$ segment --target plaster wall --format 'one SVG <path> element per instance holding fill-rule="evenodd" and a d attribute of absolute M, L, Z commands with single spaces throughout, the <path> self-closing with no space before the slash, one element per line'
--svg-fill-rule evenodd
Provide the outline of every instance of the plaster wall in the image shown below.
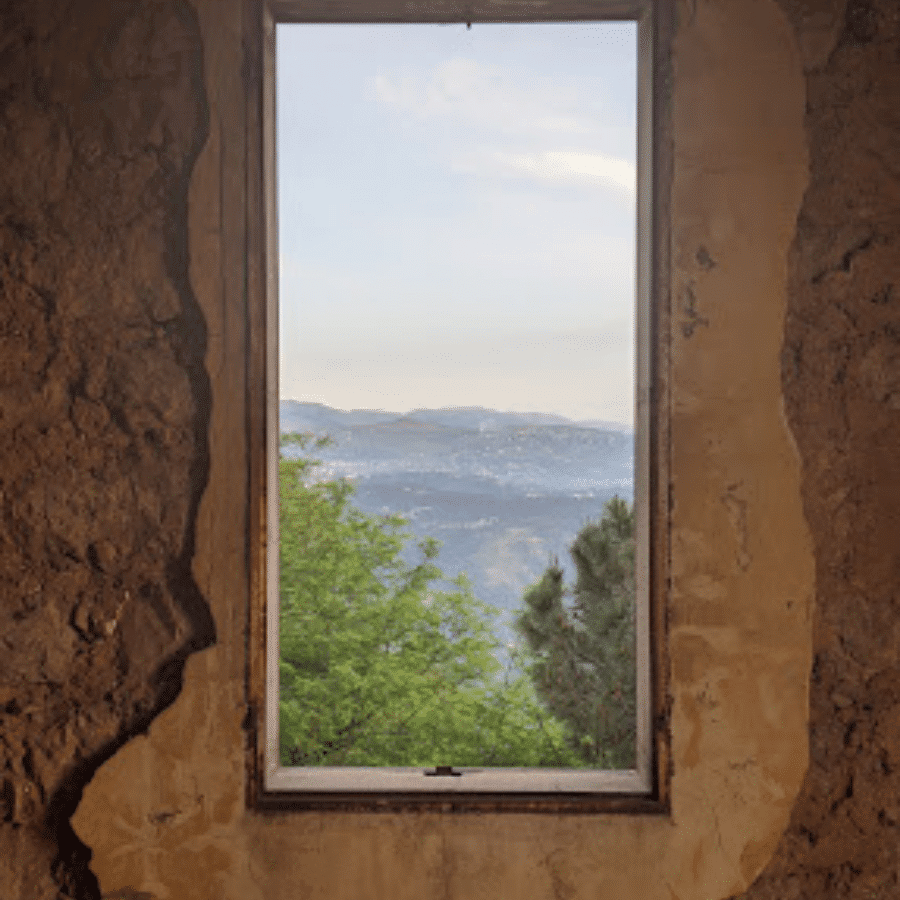
<path fill-rule="evenodd" d="M 194 572 L 217 621 L 218 644 L 188 660 L 183 693 L 149 728 L 106 763 L 89 784 L 73 824 L 94 855 L 92 865 L 106 893 L 128 888 L 161 898 L 394 897 L 535 897 L 608 895 L 670 899 L 723 897 L 745 888 L 767 860 L 784 828 L 807 766 L 807 703 L 811 650 L 812 554 L 800 501 L 800 468 L 783 413 L 780 366 L 790 245 L 807 178 L 802 62 L 790 24 L 775 3 L 721 3 L 683 9 L 674 50 L 674 109 L 672 411 L 674 517 L 670 625 L 673 756 L 672 817 L 299 813 L 257 814 L 245 809 L 243 774 L 244 570 L 241 502 L 245 486 L 241 370 L 232 364 L 242 350 L 243 142 L 240 3 L 199 3 L 212 133 L 194 169 L 189 205 L 192 285 L 207 314 L 212 401 L 210 484 L 201 504 Z"/>
<path fill-rule="evenodd" d="M 900 323 L 898 119 L 900 23 L 892 0 L 691 0 L 680 3 L 673 52 L 671 295 L 672 581 L 669 611 L 672 764 L 670 816 L 553 816 L 254 812 L 245 803 L 247 604 L 246 284 L 255 262 L 246 255 L 247 155 L 243 2 L 236 0 L 133 2 L 9 0 L 0 11 L 0 138 L 3 148 L 0 310 L 0 610 L 4 643 L 0 672 L 0 897 L 130 898 L 136 900 L 429 897 L 526 897 L 725 898 L 896 897 L 898 890 L 900 683 L 896 548 L 900 494 L 891 448 L 898 446 L 896 361 Z"/>

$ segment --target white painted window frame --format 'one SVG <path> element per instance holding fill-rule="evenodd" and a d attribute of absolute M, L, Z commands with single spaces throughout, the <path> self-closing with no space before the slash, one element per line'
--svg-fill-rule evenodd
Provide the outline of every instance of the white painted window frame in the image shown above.
<path fill-rule="evenodd" d="M 456 0 L 433 0 L 426 5 L 402 0 L 271 0 L 263 5 L 262 159 L 265 214 L 266 375 L 266 427 L 265 680 L 263 791 L 271 795 L 363 795 L 472 794 L 546 796 L 584 795 L 650 797 L 654 789 L 653 714 L 651 675 L 651 465 L 652 401 L 653 251 L 653 139 L 654 10 L 651 0 L 551 0 L 539 4 L 521 0 L 482 0 L 464 5 Z M 282 22 L 447 22 L 623 20 L 638 22 L 637 110 L 635 436 L 636 595 L 636 738 L 636 769 L 619 771 L 527 768 L 453 768 L 457 776 L 427 775 L 428 769 L 381 767 L 282 767 L 279 763 L 279 621 L 280 615 L 279 542 L 278 473 L 279 446 L 278 257 L 275 199 L 277 183 L 275 148 L 275 24 Z"/>

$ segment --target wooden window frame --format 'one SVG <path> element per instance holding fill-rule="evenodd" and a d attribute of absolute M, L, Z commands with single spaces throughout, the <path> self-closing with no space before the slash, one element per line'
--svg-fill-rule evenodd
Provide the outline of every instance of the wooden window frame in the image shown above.
<path fill-rule="evenodd" d="M 669 807 L 670 749 L 666 638 L 670 546 L 669 357 L 670 289 L 669 262 L 671 155 L 669 50 L 672 30 L 671 0 L 477 0 L 431 0 L 426 4 L 411 0 L 245 0 L 245 81 L 247 109 L 247 278 L 246 291 L 249 492 L 248 553 L 250 574 L 247 643 L 247 805 L 260 810 L 304 810 L 397 811 L 408 809 L 466 812 L 623 813 L 666 813 Z M 268 536 L 276 532 L 266 489 L 273 479 L 270 421 L 277 421 L 278 354 L 267 352 L 277 338 L 278 257 L 277 253 L 275 127 L 275 27 L 277 23 L 539 22 L 634 20 L 638 22 L 638 149 L 636 287 L 637 292 L 635 498 L 638 557 L 636 583 L 646 596 L 637 602 L 638 716 L 638 779 L 620 777 L 624 773 L 604 772 L 594 788 L 470 788 L 464 778 L 440 778 L 440 789 L 401 788 L 392 769 L 379 769 L 384 784 L 334 789 L 303 789 L 269 761 L 277 752 L 277 670 L 267 658 L 267 637 L 278 617 L 267 598 L 269 586 Z"/>

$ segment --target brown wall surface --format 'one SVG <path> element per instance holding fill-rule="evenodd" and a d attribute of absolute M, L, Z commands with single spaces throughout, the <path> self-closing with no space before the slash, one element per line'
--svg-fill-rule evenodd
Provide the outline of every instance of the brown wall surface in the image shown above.
<path fill-rule="evenodd" d="M 788 900 L 823 897 L 888 898 L 900 896 L 900 477 L 896 463 L 900 437 L 900 163 L 900 7 L 890 0 L 809 3 L 782 0 L 798 33 L 807 79 L 806 126 L 810 157 L 810 178 L 791 251 L 782 369 L 785 407 L 803 462 L 803 500 L 816 550 L 816 601 L 810 705 L 810 768 L 787 831 L 769 868 L 745 896 L 746 900 Z"/>
<path fill-rule="evenodd" d="M 241 0 L 131 2 L 16 0 L 0 8 L 0 210 L 0 635 L 0 897 L 106 897 L 132 900 L 483 897 L 770 898 L 897 897 L 900 814 L 900 637 L 897 553 L 900 479 L 891 463 L 900 438 L 900 170 L 897 166 L 900 20 L 893 0 L 684 0 L 673 45 L 672 326 L 672 584 L 670 601 L 671 815 L 664 816 L 554 816 L 255 812 L 246 806 L 247 457 L 245 396 L 247 147 Z"/>
<path fill-rule="evenodd" d="M 197 505 L 206 482 L 210 383 L 203 365 L 207 326 L 188 278 L 187 199 L 191 170 L 208 132 L 199 28 L 194 11 L 186 4 L 85 2 L 4 2 L 0 11 L 0 488 L 0 897 L 47 898 L 83 879 L 84 852 L 67 823 L 87 775 L 178 694 L 183 657 L 215 640 L 213 620 L 191 572 Z"/>

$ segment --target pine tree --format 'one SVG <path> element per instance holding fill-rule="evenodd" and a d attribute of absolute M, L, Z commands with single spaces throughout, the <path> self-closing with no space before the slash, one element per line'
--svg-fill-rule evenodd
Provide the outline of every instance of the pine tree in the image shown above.
<path fill-rule="evenodd" d="M 634 618 L 634 518 L 631 506 L 616 496 L 606 504 L 601 520 L 584 525 L 569 550 L 577 572 L 573 586 L 564 585 L 564 573 L 555 559 L 538 582 L 527 589 L 523 597 L 524 609 L 516 624 L 530 651 L 527 668 L 539 696 L 551 713 L 568 726 L 570 746 L 588 766 L 603 768 L 628 768 L 634 766 L 636 724 Z"/>

